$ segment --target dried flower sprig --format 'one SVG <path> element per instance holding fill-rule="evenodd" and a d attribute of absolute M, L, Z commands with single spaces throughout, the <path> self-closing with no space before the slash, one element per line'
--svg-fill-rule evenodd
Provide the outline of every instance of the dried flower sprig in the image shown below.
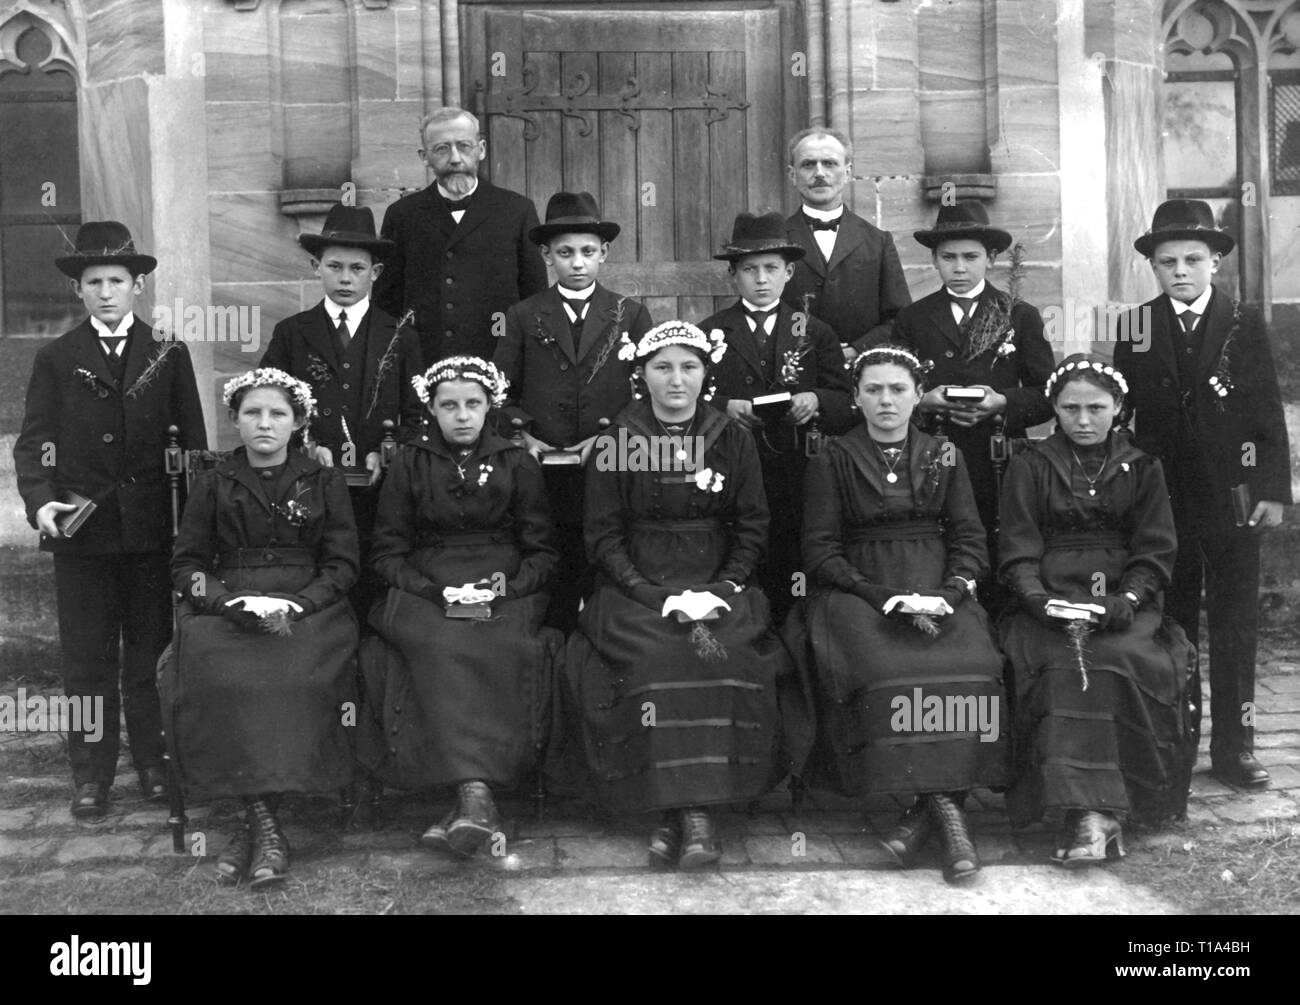
<path fill-rule="evenodd" d="M 153 382 L 157 377 L 167 356 L 182 344 L 168 333 L 162 333 L 155 331 L 154 341 L 160 343 L 160 348 L 152 357 L 145 369 L 125 392 L 126 398 L 135 398 L 144 392 Z"/>

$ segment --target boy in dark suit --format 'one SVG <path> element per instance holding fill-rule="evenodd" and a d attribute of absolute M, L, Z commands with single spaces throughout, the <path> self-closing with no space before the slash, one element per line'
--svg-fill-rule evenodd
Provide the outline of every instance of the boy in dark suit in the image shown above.
<path fill-rule="evenodd" d="M 393 203 L 384 214 L 381 235 L 397 244 L 374 291 L 377 304 L 397 317 L 412 309 L 425 367 L 447 356 L 469 355 L 490 360 L 503 313 L 514 303 L 547 289 L 547 270 L 528 234 L 538 223 L 534 204 L 527 197 L 477 178 L 477 168 L 486 151 L 477 118 L 458 108 L 440 108 L 426 116 L 421 125 L 421 158 L 435 177 L 434 183 Z"/>
<path fill-rule="evenodd" d="M 364 627 L 371 605 L 383 588 L 367 565 L 376 510 L 385 420 L 391 420 L 399 444 L 418 436 L 424 414 L 410 378 L 421 372 L 419 341 L 412 328 L 395 320 L 371 302 L 372 284 L 385 268 L 378 258 L 394 249 L 391 242 L 377 238 L 371 209 L 337 204 L 330 209 L 320 235 L 301 235 L 298 242 L 307 250 L 323 286 L 324 299 L 314 307 L 277 323 L 260 365 L 279 369 L 309 384 L 318 405 L 310 430 L 315 459 L 325 466 L 339 466 L 347 470 L 350 494 L 357 525 L 362 573 L 349 595 L 359 621 Z"/>
<path fill-rule="evenodd" d="M 912 300 L 892 235 L 851 212 L 843 205 L 843 195 L 852 175 L 852 148 L 846 135 L 823 127 L 813 127 L 797 133 L 789 142 L 789 179 L 800 195 L 802 207 L 786 221 L 786 235 L 806 253 L 795 265 L 794 273 L 784 292 L 784 299 L 797 309 L 805 309 L 834 329 L 848 362 L 864 349 L 887 339 L 890 324 L 898 311 Z"/>
<path fill-rule="evenodd" d="M 1135 249 L 1147 258 L 1163 293 L 1130 313 L 1120 330 L 1113 361 L 1128 377 L 1138 447 L 1162 460 L 1169 489 L 1179 548 L 1166 599 L 1167 613 L 1181 624 L 1190 639 L 1198 639 L 1201 592 L 1204 583 L 1209 635 L 1212 735 L 1210 750 L 1214 775 L 1229 784 L 1252 789 L 1268 785 L 1269 774 L 1253 755 L 1254 686 L 1257 637 L 1260 531 L 1281 523 L 1283 505 L 1292 503 L 1288 437 L 1265 323 L 1257 312 L 1241 305 L 1210 283 L 1222 257 L 1234 249 L 1233 238 L 1217 228 L 1209 204 L 1194 200 L 1170 200 L 1156 210 L 1150 232 L 1135 240 Z M 1141 334 L 1141 339 L 1124 339 L 1124 332 Z"/>
<path fill-rule="evenodd" d="M 590 592 L 591 571 L 586 560 L 582 527 L 583 471 L 603 418 L 612 421 L 630 400 L 632 363 L 618 358 L 618 346 L 623 332 L 636 342 L 653 326 L 648 311 L 637 301 L 612 293 L 597 282 L 598 271 L 620 229 L 617 223 L 602 221 L 595 199 L 588 193 L 557 193 L 548 201 L 545 223 L 531 229 L 529 237 L 539 246 L 547 265 L 556 270 L 556 285 L 511 307 L 506 314 L 505 330 L 492 359 L 509 381 L 509 403 L 503 415 L 520 422 L 525 445 L 543 465 L 562 557 L 553 583 L 549 622 L 567 633 L 575 627 L 580 600 Z"/>
<path fill-rule="evenodd" d="M 69 751 L 75 788 L 71 811 L 79 819 L 103 819 L 118 760 L 120 711 L 125 712 L 132 756 L 143 795 L 153 803 L 167 800 L 163 736 L 154 667 L 171 634 L 169 564 L 171 544 L 170 495 L 163 468 L 168 426 L 177 425 L 183 449 L 206 448 L 204 421 L 187 346 L 152 329 L 131 310 L 157 260 L 135 251 L 130 232 L 119 222 L 83 223 L 77 234 L 74 254 L 56 259 L 56 266 L 70 278 L 90 317 L 38 351 L 33 367 L 22 428 L 14 447 L 15 468 L 29 523 L 41 532 L 40 549 L 53 553 L 65 691 L 70 698 L 98 705 L 104 734 L 97 740 L 88 728 L 69 729 Z M 90 514 L 79 528 L 70 523 L 80 509 Z"/>
<path fill-rule="evenodd" d="M 1012 242 L 1009 232 L 991 225 L 983 203 L 965 199 L 953 205 L 941 205 L 934 229 L 915 232 L 914 239 L 932 251 L 932 260 L 944 286 L 902 310 L 894 320 L 893 339 L 933 365 L 917 413 L 926 431 L 944 433 L 963 453 L 981 519 L 987 531 L 991 568 L 996 568 L 998 485 L 989 447 L 1001 415 L 1003 435 L 1023 438 L 1028 428 L 1048 420 L 1054 413 L 1043 392 L 1056 361 L 1044 334 L 1039 310 L 1019 298 L 1019 280 L 1014 269 L 1008 293 L 986 282 L 987 271 Z M 991 582 L 981 585 L 982 602 L 996 608 L 1004 595 L 1001 587 Z M 949 398 L 951 387 L 976 388 L 983 396 L 975 400 Z"/>
<path fill-rule="evenodd" d="M 812 420 L 817 417 L 819 432 L 838 434 L 851 425 L 850 392 L 845 359 L 833 330 L 826 324 L 781 301 L 781 296 L 805 250 L 787 238 L 784 222 L 778 212 L 759 216 L 742 212 L 735 220 L 731 241 L 713 258 L 726 261 L 740 300 L 700 322 L 704 331 L 722 330 L 729 350 L 716 367 L 713 405 L 755 433 L 771 517 L 768 552 L 758 576 L 771 605 L 774 624 L 781 622 L 795 598 L 793 576 L 800 567 L 800 537 L 803 499 L 802 484 Z M 754 401 L 773 394 L 789 396 L 788 400 L 755 409 Z"/>

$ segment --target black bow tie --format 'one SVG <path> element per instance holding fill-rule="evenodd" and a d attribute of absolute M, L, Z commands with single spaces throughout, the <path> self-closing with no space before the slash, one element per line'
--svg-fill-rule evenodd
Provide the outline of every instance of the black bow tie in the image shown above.
<path fill-rule="evenodd" d="M 837 217 L 831 220 L 825 220 L 812 217 L 803 213 L 806 223 L 812 231 L 825 230 L 833 232 L 837 230 L 840 223 L 841 217 Z"/>
<path fill-rule="evenodd" d="M 455 212 L 467 210 L 469 206 L 470 196 L 456 200 L 445 200 L 447 208 L 449 212 Z"/>

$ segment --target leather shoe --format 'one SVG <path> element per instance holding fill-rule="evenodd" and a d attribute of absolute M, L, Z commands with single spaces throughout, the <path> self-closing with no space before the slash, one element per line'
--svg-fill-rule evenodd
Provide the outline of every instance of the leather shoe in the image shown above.
<path fill-rule="evenodd" d="M 697 807 L 689 807 L 681 810 L 682 848 L 678 864 L 680 869 L 686 870 L 699 869 L 718 862 L 722 855 L 720 843 L 715 834 L 712 820 L 704 809 Z"/>
<path fill-rule="evenodd" d="M 1268 786 L 1270 779 L 1269 773 L 1255 758 L 1252 752 L 1246 751 L 1238 754 L 1212 758 L 1212 775 L 1227 784 L 1243 788 L 1262 788 Z"/>
<path fill-rule="evenodd" d="M 483 781 L 474 780 L 460 783 L 458 790 L 458 804 L 457 815 L 446 831 L 447 842 L 456 853 L 465 857 L 471 856 L 499 830 L 500 818 L 489 788 Z"/>
<path fill-rule="evenodd" d="M 139 771 L 139 783 L 141 792 L 148 802 L 159 803 L 164 803 L 168 801 L 168 782 L 166 769 L 162 766 L 153 766 Z"/>
<path fill-rule="evenodd" d="M 888 835 L 881 842 L 897 864 L 903 868 L 914 867 L 917 854 L 927 842 L 932 832 L 932 824 L 927 810 L 922 801 L 918 800 L 904 812 Z"/>
<path fill-rule="evenodd" d="M 75 795 L 71 805 L 71 813 L 75 818 L 83 820 L 94 820 L 103 819 L 107 814 L 108 792 L 108 786 L 98 783 L 90 782 L 77 785 Z"/>
<path fill-rule="evenodd" d="M 421 836 L 420 843 L 423 847 L 450 854 L 456 854 L 447 839 L 447 832 L 456 817 L 457 810 L 454 806 L 442 820 L 430 826 Z"/>
<path fill-rule="evenodd" d="M 666 812 L 660 825 L 653 830 L 648 843 L 651 865 L 659 867 L 677 867 L 680 856 L 683 838 L 680 811 L 671 810 Z"/>
<path fill-rule="evenodd" d="M 970 836 L 964 812 L 961 805 L 962 795 L 955 796 L 935 792 L 927 797 L 932 824 L 939 835 L 944 855 L 943 875 L 947 882 L 957 884 L 965 882 L 976 876 L 980 870 L 980 864 L 976 848 Z"/>

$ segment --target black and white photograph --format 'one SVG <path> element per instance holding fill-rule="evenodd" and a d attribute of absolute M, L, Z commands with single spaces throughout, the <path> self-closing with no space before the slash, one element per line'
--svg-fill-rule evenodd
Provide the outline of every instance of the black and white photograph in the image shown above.
<path fill-rule="evenodd" d="M 164 916 L 1116 915 L 1080 977 L 1251 977 L 1249 918 L 1300 914 L 1300 335 L 1300 0 L 0 0 L 0 914 L 41 920 L 33 972 L 167 987 Z M 48 921 L 144 915 L 119 939 Z M 939 934 L 912 920 L 896 936 L 918 953 Z"/>

